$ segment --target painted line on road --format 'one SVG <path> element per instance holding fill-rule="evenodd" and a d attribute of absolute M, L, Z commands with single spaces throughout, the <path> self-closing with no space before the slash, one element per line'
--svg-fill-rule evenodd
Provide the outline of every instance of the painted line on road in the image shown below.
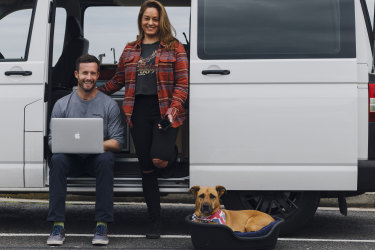
<path fill-rule="evenodd" d="M 360 208 L 356 207 L 358 208 L 348 208 L 348 211 L 352 211 L 365 212 L 374 212 L 375 210 L 375 208 Z M 318 210 L 325 211 L 339 211 L 339 208 L 337 207 L 318 207 Z"/>
<path fill-rule="evenodd" d="M 346 239 L 318 239 L 300 238 L 278 238 L 278 240 L 283 241 L 300 241 L 317 242 L 344 242 L 361 243 L 375 243 L 375 240 L 364 240 Z"/>
<path fill-rule="evenodd" d="M 0 237 L 48 237 L 49 235 L 50 234 L 36 233 L 0 233 Z M 125 235 L 116 234 L 112 234 L 107 237 L 112 238 L 145 238 L 145 235 L 130 235 L 124 234 Z M 161 238 L 191 238 L 191 236 L 189 235 L 161 235 Z M 93 237 L 93 234 L 66 234 L 66 237 Z"/>
<path fill-rule="evenodd" d="M 340 239 L 321 239 L 317 238 L 315 239 L 307 238 L 278 238 L 278 240 L 283 241 L 292 241 L 323 242 L 340 242 L 363 243 L 375 243 L 375 240 L 370 240 Z M 0 233 L 0 237 L 47 237 L 50 235 L 41 233 L 40 234 L 34 233 Z M 145 238 L 145 235 L 117 234 L 112 234 L 108 236 L 110 237 L 108 238 Z M 189 239 L 192 237 L 189 235 L 161 235 L 161 238 L 176 239 Z M 93 234 L 66 234 L 66 237 L 93 237 Z"/>

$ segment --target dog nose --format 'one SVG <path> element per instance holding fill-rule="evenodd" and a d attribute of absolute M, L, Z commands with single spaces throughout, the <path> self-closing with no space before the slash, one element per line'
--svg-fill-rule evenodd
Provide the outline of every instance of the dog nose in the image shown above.
<path fill-rule="evenodd" d="M 204 203 L 201 208 L 201 211 L 204 212 L 211 212 L 211 208 L 209 204 L 208 203 Z"/>

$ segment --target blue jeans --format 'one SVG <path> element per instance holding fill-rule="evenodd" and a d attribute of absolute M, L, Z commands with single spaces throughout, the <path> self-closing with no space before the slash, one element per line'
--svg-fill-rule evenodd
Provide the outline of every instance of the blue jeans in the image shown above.
<path fill-rule="evenodd" d="M 96 221 L 107 222 L 113 222 L 113 182 L 114 176 L 113 171 L 115 162 L 115 158 L 113 152 L 103 152 L 105 153 L 90 155 L 66 154 L 53 154 L 51 158 L 49 177 L 49 204 L 48 221 L 57 222 L 65 222 L 65 205 L 67 189 L 67 176 L 79 176 L 85 174 L 85 173 L 96 177 L 96 194 L 95 217 Z"/>

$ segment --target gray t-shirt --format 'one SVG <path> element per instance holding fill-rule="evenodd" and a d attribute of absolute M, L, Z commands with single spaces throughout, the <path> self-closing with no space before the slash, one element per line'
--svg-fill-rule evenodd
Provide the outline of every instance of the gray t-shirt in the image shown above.
<path fill-rule="evenodd" d="M 103 128 L 104 140 L 113 139 L 117 140 L 121 148 L 122 147 L 124 138 L 124 131 L 123 120 L 121 116 L 120 110 L 116 102 L 110 97 L 99 91 L 93 99 L 89 100 L 82 100 L 75 91 L 70 94 L 59 99 L 54 106 L 52 113 L 51 118 L 103 118 Z M 49 143 L 51 139 L 51 131 L 50 129 L 49 138 Z"/>

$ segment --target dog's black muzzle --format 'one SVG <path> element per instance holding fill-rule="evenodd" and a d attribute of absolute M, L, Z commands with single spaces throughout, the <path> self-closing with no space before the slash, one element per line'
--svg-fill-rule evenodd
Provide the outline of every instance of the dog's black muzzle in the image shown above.
<path fill-rule="evenodd" d="M 203 205 L 202 203 L 201 209 L 200 209 L 203 214 L 208 214 L 213 212 L 213 208 L 212 207 L 209 203 L 204 203 Z"/>

